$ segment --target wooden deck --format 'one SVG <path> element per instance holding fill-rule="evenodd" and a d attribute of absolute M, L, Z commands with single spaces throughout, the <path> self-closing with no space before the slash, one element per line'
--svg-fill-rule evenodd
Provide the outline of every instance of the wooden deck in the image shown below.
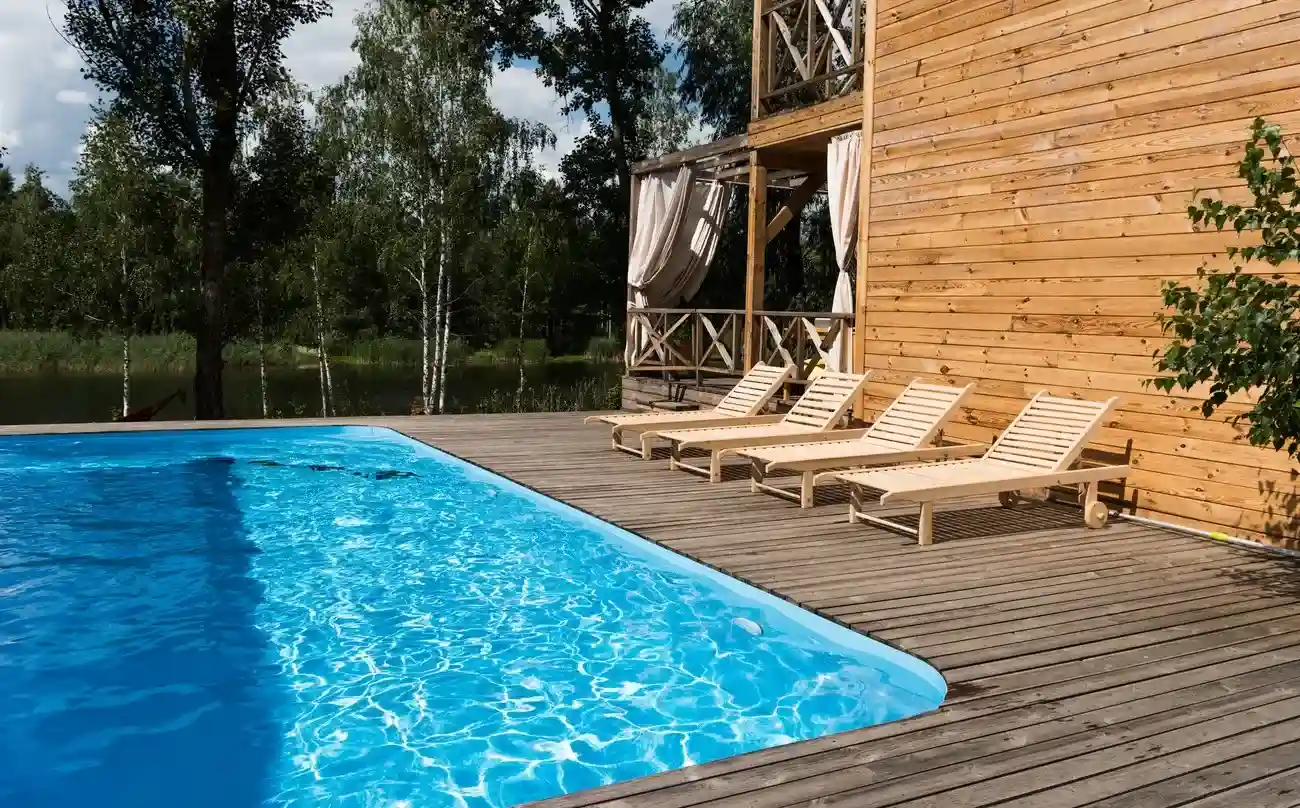
<path fill-rule="evenodd" d="M 905 537 L 846 522 L 846 507 L 833 491 L 824 506 L 806 512 L 775 498 L 750 494 L 739 476 L 718 485 L 608 450 L 606 428 L 585 425 L 573 414 L 368 419 L 359 422 L 390 425 L 920 656 L 938 668 L 950 683 L 949 699 L 939 711 L 907 720 L 760 752 L 548 801 L 544 806 L 788 806 L 1071 806 L 1300 806 L 1300 571 L 1293 562 L 1121 521 L 1097 532 L 1084 529 L 1077 509 L 1047 505 L 1005 511 L 986 501 L 961 503 L 936 516 L 937 545 L 921 549 Z M 31 429 L 0 427 L 0 434 Z"/>

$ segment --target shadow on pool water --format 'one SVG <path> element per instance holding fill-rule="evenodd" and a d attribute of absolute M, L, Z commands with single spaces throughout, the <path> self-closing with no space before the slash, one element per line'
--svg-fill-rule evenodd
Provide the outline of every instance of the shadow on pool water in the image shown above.
<path fill-rule="evenodd" d="M 235 496 L 236 479 L 229 465 L 215 458 L 162 469 L 101 468 L 12 475 L 0 519 L 0 639 L 0 781 L 0 806 L 118 805 L 139 808 L 190 806 L 252 807 L 268 800 L 281 754 L 281 714 L 292 698 L 267 670 L 272 658 L 267 637 L 254 625 L 263 587 L 247 574 L 257 550 L 246 534 Z M 157 476 L 150 502 L 138 501 L 141 474 Z M 40 526 L 21 535 L 3 530 L 6 522 Z"/>

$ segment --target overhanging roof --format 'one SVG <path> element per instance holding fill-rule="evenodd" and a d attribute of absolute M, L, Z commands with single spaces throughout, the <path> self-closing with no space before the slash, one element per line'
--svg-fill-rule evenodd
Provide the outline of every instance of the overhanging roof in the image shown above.
<path fill-rule="evenodd" d="M 743 185 L 748 185 L 750 155 L 752 151 L 747 134 L 741 134 L 654 158 L 643 160 L 632 165 L 631 174 L 638 175 L 675 170 L 690 164 L 695 169 L 698 179 L 708 181 L 720 181 Z M 769 165 L 768 187 L 789 188 L 796 184 L 799 179 L 807 174 L 807 168 L 801 163 L 796 166 L 777 159 L 772 161 L 778 165 Z M 770 163 L 765 152 L 764 164 Z"/>

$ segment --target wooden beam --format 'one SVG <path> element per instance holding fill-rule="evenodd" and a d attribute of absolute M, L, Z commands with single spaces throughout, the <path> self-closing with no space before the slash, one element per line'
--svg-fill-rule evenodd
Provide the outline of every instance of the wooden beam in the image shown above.
<path fill-rule="evenodd" d="M 698 163 L 702 161 L 728 159 L 734 153 L 737 160 L 744 160 L 748 137 L 745 133 L 654 158 L 639 161 L 631 166 L 631 174 L 641 174 L 674 168 L 690 163 Z"/>
<path fill-rule="evenodd" d="M 855 318 L 852 339 L 852 369 L 860 374 L 865 368 L 865 336 L 867 332 L 867 308 L 869 280 L 869 229 L 870 221 L 873 141 L 874 68 L 876 57 L 876 31 L 878 23 L 878 0 L 862 0 L 862 12 L 864 21 L 862 103 L 862 133 L 859 196 L 858 230 L 856 260 Z M 865 391 L 854 404 L 854 416 L 864 418 L 866 397 Z"/>
<path fill-rule="evenodd" d="M 764 165 L 771 170 L 795 170 L 810 174 L 820 170 L 825 170 L 826 164 L 826 142 L 819 142 L 817 150 L 799 151 L 794 151 L 787 149 L 764 150 Z"/>
<path fill-rule="evenodd" d="M 773 115 L 751 123 L 748 129 L 748 148 L 767 148 L 809 138 L 829 138 L 829 136 L 858 128 L 862 123 L 861 92 L 854 92 L 837 99 L 789 112 Z"/>
<path fill-rule="evenodd" d="M 747 372 L 759 359 L 761 340 L 759 317 L 755 313 L 763 311 L 767 217 L 767 169 L 761 162 L 758 152 L 751 153 L 748 201 L 746 297 L 745 304 L 745 335 L 744 368 Z"/>
<path fill-rule="evenodd" d="M 761 97 L 765 91 L 764 84 L 762 78 L 767 67 L 765 63 L 764 54 L 766 47 L 766 39 L 763 18 L 763 0 L 753 0 L 753 7 L 751 67 L 751 120 L 757 120 L 761 115 Z"/>
<path fill-rule="evenodd" d="M 785 203 L 766 227 L 766 243 L 770 243 L 783 228 L 789 224 L 812 197 L 819 190 L 824 186 L 826 178 L 826 169 L 824 163 L 821 171 L 810 173 L 799 186 L 795 188 Z"/>

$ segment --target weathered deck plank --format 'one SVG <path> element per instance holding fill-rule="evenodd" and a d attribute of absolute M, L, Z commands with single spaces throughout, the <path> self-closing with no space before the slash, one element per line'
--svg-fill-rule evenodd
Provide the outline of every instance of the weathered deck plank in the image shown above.
<path fill-rule="evenodd" d="M 826 505 L 807 512 L 773 497 L 750 495 L 740 474 L 718 485 L 609 451 L 605 432 L 570 414 L 372 419 L 354 422 L 389 425 L 925 658 L 945 675 L 952 690 L 941 710 L 908 720 L 772 749 L 548 801 L 545 808 L 588 806 L 889 806 L 1145 806 L 1300 806 L 1300 570 L 1291 562 L 1136 524 L 1116 523 L 1099 532 L 1083 529 L 1078 511 L 1059 505 L 1005 511 L 979 499 L 952 504 L 936 515 L 939 544 L 921 549 L 909 538 L 846 522 L 844 500 L 831 491 Z M 0 427 L 0 434 L 30 429 Z"/>

